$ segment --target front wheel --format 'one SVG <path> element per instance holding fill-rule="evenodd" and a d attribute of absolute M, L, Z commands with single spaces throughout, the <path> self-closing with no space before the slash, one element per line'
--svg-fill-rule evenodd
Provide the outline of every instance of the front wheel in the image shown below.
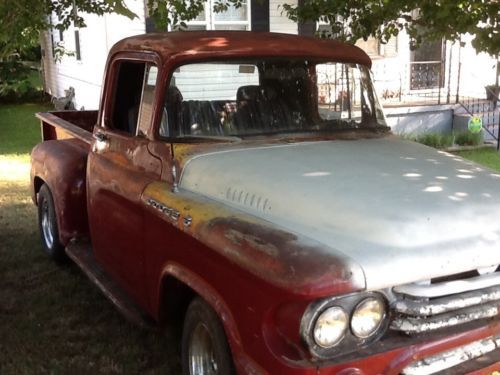
<path fill-rule="evenodd" d="M 182 366 L 184 375 L 230 375 L 235 374 L 231 353 L 223 327 L 217 315 L 214 311 L 203 299 L 196 297 L 191 303 L 187 311 L 184 323 L 182 338 Z"/>
<path fill-rule="evenodd" d="M 52 195 L 47 185 L 43 184 L 40 189 L 38 195 L 38 216 L 39 228 L 43 249 L 52 259 L 58 262 L 63 262 L 66 258 L 63 245 L 59 241 L 59 231 L 58 229 L 56 212 Z"/>

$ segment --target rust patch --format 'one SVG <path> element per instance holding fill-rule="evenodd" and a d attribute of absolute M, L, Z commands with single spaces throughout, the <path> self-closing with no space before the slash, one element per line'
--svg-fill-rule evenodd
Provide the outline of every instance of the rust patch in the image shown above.
<path fill-rule="evenodd" d="M 192 220 L 189 226 L 178 225 L 177 227 L 195 238 L 212 250 L 219 253 L 243 269 L 275 286 L 286 289 L 297 294 L 319 297 L 365 289 L 364 276 L 360 267 L 324 245 L 315 241 L 284 230 L 267 221 L 239 211 L 234 210 L 227 206 L 188 192 L 172 193 L 167 184 L 155 182 L 149 185 L 143 193 L 142 200 L 146 206 L 150 198 L 172 209 L 179 211 L 181 220 L 188 217 Z M 160 212 L 155 209 L 155 213 L 161 216 Z"/>
<path fill-rule="evenodd" d="M 279 253 L 275 245 L 266 242 L 260 238 L 253 235 L 242 233 L 232 229 L 230 229 L 226 232 L 225 237 L 236 244 L 240 246 L 250 246 L 272 257 L 277 257 Z"/>

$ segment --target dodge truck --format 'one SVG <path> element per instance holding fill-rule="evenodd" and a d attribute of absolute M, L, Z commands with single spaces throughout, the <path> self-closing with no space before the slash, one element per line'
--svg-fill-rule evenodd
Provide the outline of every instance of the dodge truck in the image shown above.
<path fill-rule="evenodd" d="M 154 33 L 127 38 L 115 44 L 109 53 L 98 111 L 67 111 L 40 113 L 43 141 L 33 149 L 31 173 L 32 200 L 37 206 L 43 248 L 56 262 L 70 257 L 131 321 L 173 329 L 177 340 L 184 375 L 239 374 L 303 375 L 310 374 L 371 375 L 378 374 L 492 374 L 500 368 L 500 174 L 456 156 L 396 137 L 388 127 L 373 86 L 370 58 L 359 48 L 341 42 L 281 34 L 231 31 Z"/>

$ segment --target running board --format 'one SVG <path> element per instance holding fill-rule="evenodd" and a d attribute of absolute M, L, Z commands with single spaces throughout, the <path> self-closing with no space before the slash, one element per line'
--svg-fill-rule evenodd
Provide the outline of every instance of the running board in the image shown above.
<path fill-rule="evenodd" d="M 98 263 L 94 256 L 91 244 L 88 240 L 71 240 L 65 250 L 69 258 L 75 262 L 76 264 L 118 309 L 127 320 L 140 327 L 146 329 L 154 329 L 155 325 L 151 318 L 138 306 L 132 300 L 115 281 L 110 278 Z"/>

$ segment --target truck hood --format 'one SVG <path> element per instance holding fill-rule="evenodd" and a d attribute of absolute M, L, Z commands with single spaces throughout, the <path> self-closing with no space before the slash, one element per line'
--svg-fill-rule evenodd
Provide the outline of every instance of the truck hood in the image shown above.
<path fill-rule="evenodd" d="M 187 161 L 180 182 L 181 188 L 224 203 L 266 220 L 288 230 L 314 239 L 324 244 L 335 254 L 349 258 L 361 267 L 365 275 L 367 290 L 373 290 L 494 265 L 500 262 L 500 175 L 454 155 L 394 137 L 386 137 L 380 139 L 325 141 L 235 149 L 198 155 Z"/>

